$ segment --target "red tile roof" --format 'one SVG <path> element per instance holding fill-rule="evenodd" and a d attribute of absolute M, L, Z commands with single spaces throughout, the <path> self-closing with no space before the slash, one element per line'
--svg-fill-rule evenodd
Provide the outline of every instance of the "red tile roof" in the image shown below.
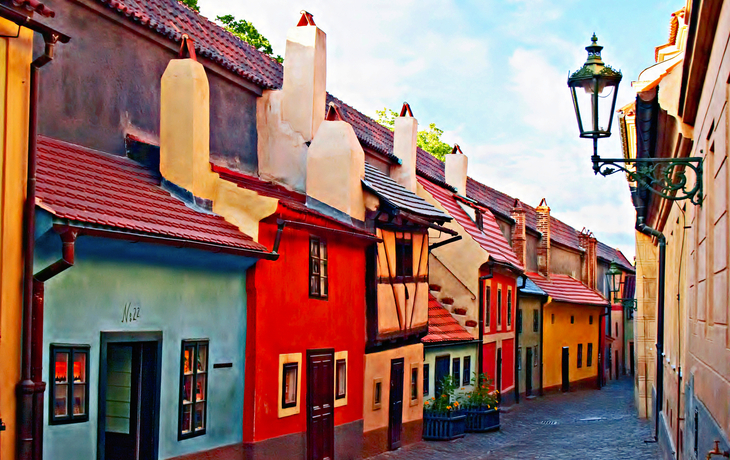
<path fill-rule="evenodd" d="M 215 164 L 211 162 L 211 170 L 219 175 L 223 179 L 236 184 L 240 187 L 257 192 L 260 195 L 290 201 L 302 203 L 306 202 L 306 195 L 290 190 L 285 187 L 272 182 L 266 181 L 254 176 L 250 176 Z"/>
<path fill-rule="evenodd" d="M 254 48 L 216 24 L 195 12 L 176 0 L 96 0 L 100 3 L 132 21 L 150 29 L 156 33 L 177 43 L 181 42 L 184 33 L 193 38 L 197 56 L 207 58 L 249 81 L 267 89 L 280 88 L 283 80 L 283 70 L 282 65 Z"/>
<path fill-rule="evenodd" d="M 39 1 L 37 0 L 9 0 L 14 6 L 26 9 L 26 10 L 35 12 L 43 16 L 48 17 L 55 17 L 55 12 Z"/>
<path fill-rule="evenodd" d="M 38 165 L 37 204 L 57 217 L 77 222 L 104 226 L 129 232 L 258 251 L 267 251 L 264 246 L 254 241 L 220 216 L 192 209 L 160 187 L 161 178 L 158 174 L 127 158 L 104 153 L 39 135 L 38 144 Z"/>
<path fill-rule="evenodd" d="M 632 263 L 628 261 L 624 254 L 618 249 L 612 248 L 604 243 L 598 242 L 597 247 L 597 256 L 609 262 L 615 262 L 623 269 L 631 272 L 635 272 L 635 268 Z"/>
<path fill-rule="evenodd" d="M 538 287 L 544 291 L 555 301 L 579 304 L 598 305 L 607 305 L 607 300 L 597 293 L 570 276 L 558 274 L 551 274 L 549 279 L 537 273 L 525 273 Z"/>
<path fill-rule="evenodd" d="M 454 193 L 439 186 L 422 177 L 418 177 L 419 182 L 446 210 L 451 217 L 455 219 L 480 246 L 488 252 L 489 256 L 497 262 L 509 264 L 519 270 L 524 269 L 504 237 L 492 213 L 486 208 L 483 212 L 483 231 L 480 231 L 476 224 L 457 202 Z"/>
<path fill-rule="evenodd" d="M 429 309 L 428 334 L 422 338 L 422 342 L 426 343 L 443 342 L 455 342 L 470 341 L 474 339 L 469 332 L 462 326 L 457 321 L 449 312 L 433 295 L 429 293 Z"/>

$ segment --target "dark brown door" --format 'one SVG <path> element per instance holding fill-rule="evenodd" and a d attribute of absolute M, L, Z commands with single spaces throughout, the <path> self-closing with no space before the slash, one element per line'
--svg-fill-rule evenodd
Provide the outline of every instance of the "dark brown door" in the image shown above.
<path fill-rule="evenodd" d="M 530 347 L 526 348 L 525 370 L 525 392 L 526 396 L 530 396 L 532 392 L 532 379 L 533 349 Z"/>
<path fill-rule="evenodd" d="M 497 351 L 496 364 L 496 376 L 495 387 L 498 391 L 497 398 L 499 402 L 501 402 L 502 382 L 502 349 L 498 347 Z"/>
<path fill-rule="evenodd" d="M 404 359 L 400 358 L 391 360 L 389 401 L 389 422 L 388 435 L 389 449 L 392 450 L 399 448 L 401 444 L 402 422 L 403 402 Z"/>
<path fill-rule="evenodd" d="M 634 364 L 634 342 L 629 342 L 629 348 L 630 368 L 630 373 L 633 377 L 635 371 Z"/>
<path fill-rule="evenodd" d="M 565 392 L 569 391 L 569 347 L 563 347 L 562 350 L 562 391 Z"/>
<path fill-rule="evenodd" d="M 312 460 L 334 459 L 334 350 L 307 350 L 307 412 L 308 416 L 307 431 L 307 459 Z"/>

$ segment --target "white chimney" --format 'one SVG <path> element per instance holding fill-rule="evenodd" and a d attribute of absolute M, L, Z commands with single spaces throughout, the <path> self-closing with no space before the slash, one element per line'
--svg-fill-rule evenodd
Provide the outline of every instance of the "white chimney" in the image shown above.
<path fill-rule="evenodd" d="M 394 180 L 412 192 L 416 193 L 417 186 L 416 171 L 417 145 L 417 136 L 418 122 L 413 116 L 411 109 L 408 103 L 404 103 L 399 117 L 395 118 L 394 141 L 393 153 L 401 160 L 402 164 L 392 169 L 391 176 Z"/>
<path fill-rule="evenodd" d="M 194 46 L 188 36 L 184 34 L 179 59 L 171 59 L 161 79 L 160 160 L 160 172 L 165 179 L 199 197 L 205 197 L 210 179 L 209 148 L 209 84 L 204 67 L 196 60 Z"/>
<path fill-rule="evenodd" d="M 351 124 L 341 120 L 339 112 L 334 104 L 330 104 L 327 114 L 309 148 L 307 159 L 307 179 L 306 183 L 307 195 L 312 198 L 344 213 L 355 219 L 363 221 L 365 216 L 365 206 L 361 180 L 364 178 L 364 153 Z"/>
<path fill-rule="evenodd" d="M 290 124 L 293 130 L 301 134 L 305 141 L 311 141 L 324 118 L 326 105 L 326 34 L 315 25 L 311 14 L 304 12 L 297 26 L 288 30 L 284 66 L 282 111 L 284 120 Z"/>
<path fill-rule="evenodd" d="M 445 182 L 456 189 L 458 194 L 466 197 L 466 188 L 467 174 L 468 160 L 467 156 L 463 154 L 458 144 L 455 144 L 451 154 L 446 155 L 445 162 Z"/>

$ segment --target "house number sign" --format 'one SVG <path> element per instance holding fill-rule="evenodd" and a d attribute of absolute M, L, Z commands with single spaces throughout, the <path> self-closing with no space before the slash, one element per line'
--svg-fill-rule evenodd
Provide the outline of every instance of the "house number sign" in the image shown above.
<path fill-rule="evenodd" d="M 128 323 L 135 322 L 139 319 L 140 315 L 140 306 L 134 306 L 130 303 L 126 303 L 123 307 L 123 314 L 121 322 L 124 323 Z"/>

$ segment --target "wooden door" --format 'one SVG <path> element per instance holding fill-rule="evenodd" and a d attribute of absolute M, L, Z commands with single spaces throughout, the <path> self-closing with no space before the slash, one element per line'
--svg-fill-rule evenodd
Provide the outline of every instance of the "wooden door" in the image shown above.
<path fill-rule="evenodd" d="M 334 459 L 334 350 L 307 350 L 307 459 L 312 460 Z"/>
<path fill-rule="evenodd" d="M 525 392 L 526 396 L 530 396 L 532 392 L 532 378 L 533 356 L 533 349 L 530 347 L 526 348 L 525 370 Z"/>
<path fill-rule="evenodd" d="M 445 356 L 440 356 L 436 358 L 435 367 L 435 391 L 434 395 L 439 398 L 442 393 L 442 382 L 445 377 L 449 375 L 450 369 L 450 354 Z"/>
<path fill-rule="evenodd" d="M 562 391 L 565 392 L 569 391 L 569 347 L 563 347 L 562 350 Z"/>
<path fill-rule="evenodd" d="M 389 413 L 388 444 L 389 450 L 395 450 L 401 446 L 403 402 L 404 361 L 403 357 L 391 360 L 389 402 Z"/>

